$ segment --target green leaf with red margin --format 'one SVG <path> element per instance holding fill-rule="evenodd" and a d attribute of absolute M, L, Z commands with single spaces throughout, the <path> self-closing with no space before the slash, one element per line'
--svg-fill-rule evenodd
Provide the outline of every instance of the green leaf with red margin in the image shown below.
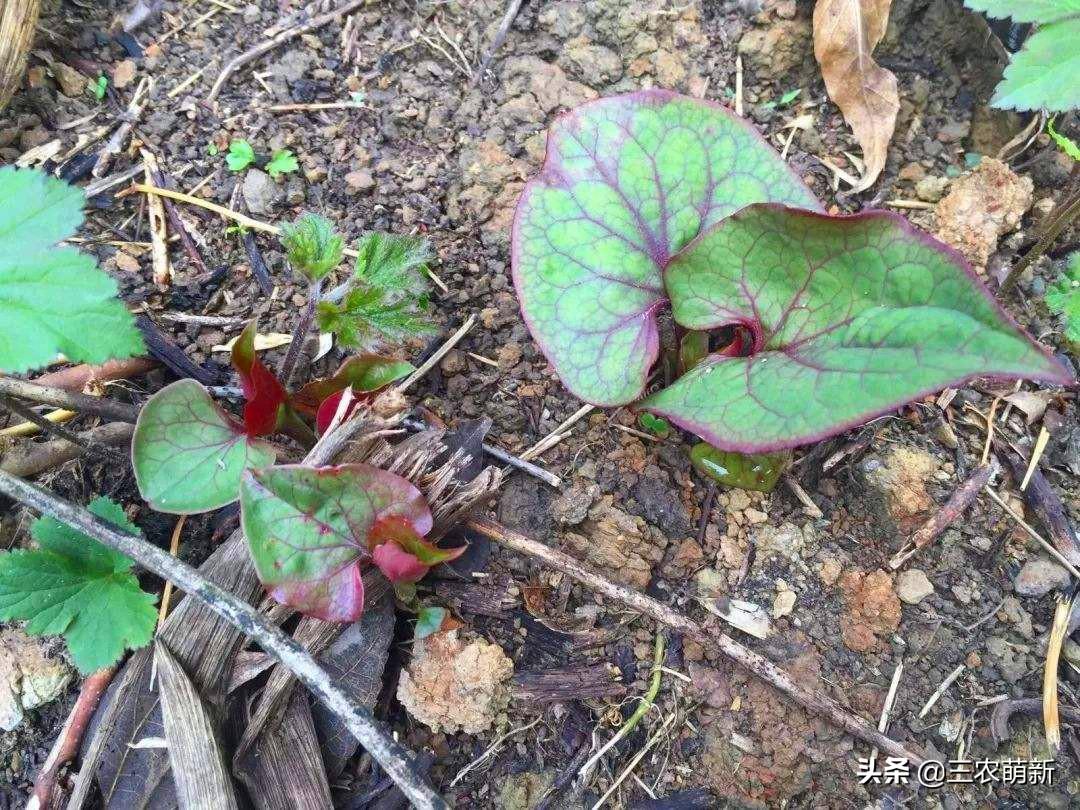
<path fill-rule="evenodd" d="M 243 413 L 245 430 L 249 436 L 262 436 L 277 432 L 282 423 L 287 400 L 287 393 L 279 380 L 262 362 L 255 350 L 256 321 L 251 321 L 234 343 L 231 352 L 231 361 L 240 376 L 242 388 L 246 401 Z"/>
<path fill-rule="evenodd" d="M 237 500 L 241 473 L 249 466 L 265 466 L 273 463 L 276 453 L 274 446 L 245 434 L 244 430 L 215 403 L 205 388 L 194 380 L 184 379 L 165 387 L 149 399 L 140 412 L 132 440 L 132 462 L 141 496 L 156 510 L 174 514 L 193 514 L 218 508 Z"/>
<path fill-rule="evenodd" d="M 512 243 L 512 275 L 530 332 L 569 389 L 584 400 L 599 405 L 622 405 L 639 398 L 658 352 L 657 312 L 667 301 L 661 272 L 671 258 L 698 234 L 749 203 L 768 201 L 818 208 L 812 193 L 749 124 L 716 104 L 660 90 L 646 90 L 587 103 L 558 119 L 549 130 L 546 161 L 540 173 L 525 186 L 515 214 Z"/>
<path fill-rule="evenodd" d="M 1073 377 L 1017 327 L 956 251 L 919 232 L 900 216 L 879 211 L 838 218 L 774 204 L 751 205 L 710 229 L 671 261 L 664 274 L 676 322 L 687 329 L 704 330 L 739 324 L 753 335 L 754 346 L 749 357 L 710 356 L 669 387 L 644 399 L 639 405 L 695 433 L 717 448 L 744 453 L 758 453 L 796 446 L 835 434 L 931 392 L 980 376 L 1071 383 Z"/>
<path fill-rule="evenodd" d="M 272 598 L 310 616 L 329 621 L 353 621 L 362 614 L 364 593 L 360 566 L 372 560 L 368 537 L 374 524 L 391 517 L 403 518 L 417 535 L 426 534 L 432 527 L 432 515 L 421 493 L 407 479 L 368 465 L 352 464 L 333 467 L 314 468 L 298 465 L 286 465 L 245 472 L 240 487 L 241 520 L 257 574 Z"/>
<path fill-rule="evenodd" d="M 360 354 L 348 358 L 332 376 L 314 380 L 306 384 L 292 396 L 291 403 L 296 410 L 308 416 L 315 416 L 323 401 L 350 386 L 356 394 L 376 391 L 405 376 L 415 370 L 411 363 L 374 354 Z"/>

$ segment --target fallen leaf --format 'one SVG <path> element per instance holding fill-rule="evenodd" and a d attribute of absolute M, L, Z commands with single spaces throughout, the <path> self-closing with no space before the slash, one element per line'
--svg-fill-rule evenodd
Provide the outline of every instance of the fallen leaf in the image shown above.
<path fill-rule="evenodd" d="M 254 350 L 258 352 L 281 347 L 289 344 L 292 339 L 292 335 L 283 333 L 271 333 L 267 334 L 256 334 L 254 338 Z M 233 346 L 240 336 L 231 339 L 226 343 L 212 346 L 211 352 L 231 352 Z"/>
<path fill-rule="evenodd" d="M 1042 418 L 1050 402 L 1056 395 L 1049 391 L 1019 391 L 1008 395 L 1003 398 L 1025 414 L 1027 424 L 1030 425 Z"/>
<path fill-rule="evenodd" d="M 885 34 L 891 0 L 818 0 L 814 10 L 813 20 L 815 56 L 820 66 L 829 96 L 839 107 L 863 150 L 866 172 L 851 191 L 856 192 L 864 190 L 873 184 L 885 165 L 888 144 L 892 136 L 899 107 L 897 81 L 894 75 L 873 61 L 872 51 Z"/>

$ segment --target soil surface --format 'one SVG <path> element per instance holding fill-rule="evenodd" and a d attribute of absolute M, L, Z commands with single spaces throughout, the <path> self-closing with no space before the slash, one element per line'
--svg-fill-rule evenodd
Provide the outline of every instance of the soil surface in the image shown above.
<path fill-rule="evenodd" d="M 224 61 L 267 38 L 267 30 L 298 9 L 290 3 L 212 4 L 165 0 L 162 13 L 135 32 L 132 55 L 107 34 L 111 20 L 128 9 L 113 2 L 45 4 L 28 83 L 0 116 L 0 157 L 5 163 L 57 138 L 61 157 L 124 110 L 142 79 L 154 82 L 134 133 L 178 188 L 273 223 L 310 209 L 330 217 L 351 240 L 369 229 L 425 234 L 437 251 L 435 307 L 443 338 L 395 349 L 412 361 L 425 356 L 472 313 L 479 322 L 418 386 L 416 402 L 451 424 L 485 416 L 493 421 L 487 441 L 519 454 L 579 410 L 527 334 L 509 278 L 508 233 L 518 193 L 543 159 L 545 129 L 556 114 L 589 99 L 652 85 L 735 105 L 736 59 L 742 59 L 742 109 L 834 213 L 897 204 L 916 225 L 954 241 L 996 286 L 1061 193 L 1071 166 L 1042 136 L 999 168 L 990 161 L 1028 121 L 985 105 L 1004 63 L 983 20 L 951 0 L 896 0 L 878 60 L 900 80 L 901 109 L 885 172 L 871 191 L 852 197 L 820 158 L 856 175 L 859 149 L 826 93 L 813 57 L 809 4 L 792 2 L 525 2 L 488 72 L 471 83 L 506 8 L 500 1 L 379 3 L 280 45 L 233 74 L 213 104 L 203 102 Z M 1040 467 L 1075 523 L 1080 517 L 1080 430 L 1074 393 L 1055 390 L 1009 401 L 1001 398 L 1037 387 L 983 383 L 916 403 L 843 436 L 796 452 L 789 473 L 817 508 L 806 507 L 787 482 L 769 494 L 710 487 L 689 465 L 690 435 L 640 436 L 632 412 L 593 410 L 541 459 L 565 483 L 561 491 L 518 472 L 509 477 L 494 508 L 501 522 L 580 557 L 612 578 L 646 591 L 768 655 L 807 687 L 827 693 L 876 725 L 896 666 L 904 665 L 888 730 L 892 737 L 944 759 L 1049 759 L 1040 719 L 1014 715 L 1007 740 L 995 741 L 988 719 L 1000 700 L 1041 697 L 1044 655 L 1063 570 L 986 497 L 896 572 L 887 562 L 981 462 L 990 412 L 998 436 L 1021 449 L 1025 465 L 1041 427 L 1051 434 Z M 409 747 L 433 751 L 432 779 L 456 807 L 531 807 L 616 730 L 648 687 L 657 627 L 524 558 L 495 549 L 473 582 L 431 580 L 424 600 L 452 608 L 463 640 L 496 644 L 514 665 L 509 697 L 491 702 L 488 716 L 433 731 L 406 712 L 387 686 L 379 710 Z M 671 636 L 656 705 L 602 763 L 584 789 L 560 794 L 567 807 L 591 807 L 649 740 L 653 745 L 610 799 L 618 807 L 977 807 L 1069 807 L 1080 802 L 1079 738 L 1066 726 L 1052 786 L 953 784 L 940 788 L 860 783 L 856 769 L 869 748 L 698 645 Z M 255 235 L 276 290 L 262 293 L 239 235 L 195 207 L 179 206 L 208 266 L 204 273 L 176 246 L 171 285 L 155 286 L 142 195 L 113 197 L 126 183 L 92 199 L 81 245 L 119 282 L 125 302 L 144 313 L 218 384 L 234 384 L 220 346 L 256 316 L 262 332 L 290 332 L 304 293 L 271 237 Z M 0 808 L 20 806 L 73 700 L 77 683 L 0 738 Z M 172 522 L 141 504 L 130 474 L 89 457 L 48 473 L 43 482 L 76 501 L 103 492 L 127 504 L 150 539 L 167 548 Z M 1037 262 L 1003 304 L 1030 333 L 1073 365 L 1041 297 L 1064 251 Z M 301 169 L 276 181 L 254 168 L 241 177 L 227 170 L 223 154 L 232 138 L 247 138 L 261 157 L 285 147 L 297 154 Z M 954 219 L 988 184 L 1017 214 L 996 219 L 988 238 Z M 738 599 L 759 606 L 773 630 L 765 641 L 743 634 L 706 611 Z M 191 524 L 180 557 L 198 564 L 236 516 L 228 510 Z M 341 807 L 351 807 L 379 781 L 366 758 L 353 758 L 333 786 Z M 109 394 L 139 403 L 173 376 L 163 369 L 114 386 Z M 1062 704 L 1076 706 L 1080 648 L 1067 641 L 1060 689 Z M 74 86 L 58 60 L 90 77 L 113 76 L 103 101 Z M 403 618 L 384 682 L 394 684 L 407 656 L 411 624 Z M 2 531 L 5 546 L 27 543 L 25 514 L 9 509 Z M 271 106 L 353 100 L 355 108 L 271 112 Z M 309 373 L 331 373 L 345 354 L 334 348 Z M 498 740 L 495 754 L 455 782 L 456 775 Z M 957 667 L 962 671 L 926 713 L 920 710 Z M 222 317 L 214 324 L 170 320 L 176 313 Z M 551 669 L 557 689 L 531 688 Z M 110 171 L 136 165 L 125 151 Z M 994 488 L 1017 492 L 1007 472 Z"/>

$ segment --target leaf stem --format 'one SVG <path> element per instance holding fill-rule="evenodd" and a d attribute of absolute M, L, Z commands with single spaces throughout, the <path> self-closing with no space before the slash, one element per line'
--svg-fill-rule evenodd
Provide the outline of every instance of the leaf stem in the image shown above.
<path fill-rule="evenodd" d="M 999 293 L 1003 294 L 1012 288 L 1026 269 L 1044 254 L 1058 237 L 1080 213 L 1080 176 L 1080 161 L 1073 168 L 1070 185 L 1073 189 L 1071 194 L 1067 192 L 1059 213 L 1051 219 L 1036 243 L 1010 271 L 1001 285 Z"/>
<path fill-rule="evenodd" d="M 310 282 L 307 302 L 294 329 L 292 338 L 280 369 L 279 376 L 282 384 L 288 389 L 293 377 L 303 344 L 314 321 L 316 308 L 321 296 L 322 284 L 321 279 Z"/>
<path fill-rule="evenodd" d="M 661 685 L 662 675 L 662 667 L 665 649 L 665 637 L 663 632 L 657 632 L 654 648 L 654 658 L 651 683 L 646 693 L 641 699 L 633 713 L 614 736 L 603 746 L 577 771 L 580 778 L 586 779 L 594 766 L 607 752 L 631 732 L 654 704 Z"/>
<path fill-rule="evenodd" d="M 431 785 L 412 765 L 412 757 L 406 748 L 395 741 L 370 711 L 356 704 L 329 676 L 303 647 L 247 604 L 209 581 L 193 568 L 139 537 L 119 530 L 83 508 L 70 503 L 35 485 L 0 471 L 0 492 L 43 514 L 48 515 L 124 554 L 204 603 L 212 610 L 255 641 L 284 665 L 342 720 L 350 732 L 379 763 L 416 807 L 445 810 L 449 807 Z"/>

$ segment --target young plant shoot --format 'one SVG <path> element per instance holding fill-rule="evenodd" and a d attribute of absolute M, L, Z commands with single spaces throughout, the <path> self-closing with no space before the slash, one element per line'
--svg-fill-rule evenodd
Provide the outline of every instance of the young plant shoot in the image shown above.
<path fill-rule="evenodd" d="M 344 245 L 342 237 L 336 233 L 332 223 L 322 216 L 312 213 L 304 213 L 294 223 L 283 225 L 280 240 L 291 266 L 307 279 L 309 285 L 307 302 L 295 327 L 292 339 L 281 367 L 281 377 L 287 385 L 294 374 L 301 349 L 314 321 L 317 306 L 322 294 L 322 279 L 339 264 L 343 255 Z"/>
<path fill-rule="evenodd" d="M 320 329 L 334 333 L 342 344 L 364 351 L 371 351 L 384 344 L 399 344 L 409 339 L 433 335 L 437 331 L 428 314 L 430 306 L 422 273 L 432 256 L 429 242 L 423 238 L 382 233 L 368 233 L 361 239 L 354 274 L 347 283 L 336 289 L 318 304 L 317 317 Z"/>
<path fill-rule="evenodd" d="M 431 513 L 421 493 L 404 478 L 365 464 L 319 468 L 290 465 L 247 471 L 241 481 L 240 495 L 242 523 L 260 580 L 274 599 L 308 615 L 329 621 L 353 621 L 363 612 L 363 565 L 374 564 L 393 582 L 416 582 L 431 566 L 457 557 L 465 548 L 443 550 L 422 538 L 433 526 Z"/>
<path fill-rule="evenodd" d="M 577 396 L 596 405 L 635 405 L 695 433 L 719 450 L 764 454 L 832 436 L 931 392 L 983 375 L 1067 383 L 1072 377 L 1013 322 L 956 252 L 919 231 L 895 214 L 872 211 L 850 216 L 828 217 L 805 185 L 747 123 L 716 105 L 657 89 L 589 102 L 556 122 L 549 133 L 546 164 L 524 189 L 514 220 L 512 254 L 514 281 L 528 327 L 566 386 Z M 705 340 L 686 342 L 685 373 L 668 387 L 642 398 L 650 372 L 660 353 L 657 312 L 669 307 L 676 325 L 689 333 L 736 334 L 726 347 L 699 358 Z"/>

